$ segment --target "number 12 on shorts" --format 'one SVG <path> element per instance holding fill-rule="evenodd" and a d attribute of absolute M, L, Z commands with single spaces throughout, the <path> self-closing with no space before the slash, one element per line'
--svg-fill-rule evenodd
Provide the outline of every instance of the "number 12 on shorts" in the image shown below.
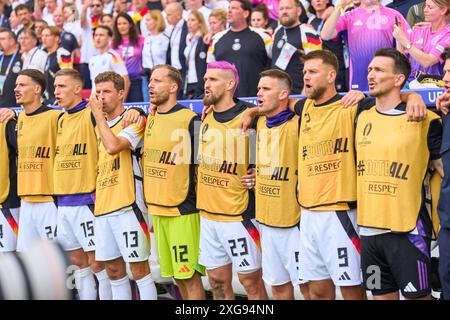
<path fill-rule="evenodd" d="M 183 257 L 187 254 L 188 254 L 188 246 L 186 245 L 178 245 L 177 247 L 175 244 L 172 248 L 172 249 L 174 253 L 175 261 L 176 263 L 181 262 L 188 262 L 188 258 Z"/>

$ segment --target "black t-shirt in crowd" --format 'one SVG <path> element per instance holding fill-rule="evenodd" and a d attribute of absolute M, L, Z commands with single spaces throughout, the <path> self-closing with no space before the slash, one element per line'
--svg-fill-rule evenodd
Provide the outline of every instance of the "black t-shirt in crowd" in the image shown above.
<path fill-rule="evenodd" d="M 6 76 L 5 82 L 0 95 L 0 108 L 4 108 L 17 107 L 14 91 L 15 83 L 17 78 L 17 74 L 21 71 L 22 67 L 22 62 L 20 58 L 20 53 L 18 52 L 14 57 L 14 54 L 5 56 L 6 55 L 0 55 L 0 64 L 1 62 L 0 71 L 0 75 Z M 10 66 L 7 74 L 6 74 L 9 64 Z"/>
<path fill-rule="evenodd" d="M 76 38 L 73 34 L 69 32 L 64 31 L 60 33 L 61 41 L 61 46 L 67 50 L 71 53 L 76 49 L 77 49 L 80 47 Z"/>
<path fill-rule="evenodd" d="M 238 87 L 235 94 L 238 97 L 244 97 L 255 96 L 257 92 L 257 87 L 259 80 L 259 74 L 270 66 L 270 60 L 267 53 L 264 40 L 260 34 L 246 27 L 243 31 L 235 32 L 228 30 L 225 32 L 216 40 L 213 53 L 216 61 L 227 61 L 236 65 L 240 79 Z"/>

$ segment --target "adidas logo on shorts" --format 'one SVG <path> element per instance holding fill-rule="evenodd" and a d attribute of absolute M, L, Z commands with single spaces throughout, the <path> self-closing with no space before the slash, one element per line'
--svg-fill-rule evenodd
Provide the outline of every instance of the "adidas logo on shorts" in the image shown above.
<path fill-rule="evenodd" d="M 129 258 L 138 258 L 139 257 L 138 253 L 134 250 L 129 256 Z"/>
<path fill-rule="evenodd" d="M 178 272 L 181 273 L 190 272 L 190 269 L 184 264 L 179 270 Z"/>
<path fill-rule="evenodd" d="M 240 267 L 245 267 L 250 266 L 250 265 L 246 259 L 244 258 L 241 262 L 239 266 Z"/>
<path fill-rule="evenodd" d="M 405 287 L 403 291 L 406 292 L 417 292 L 417 290 L 410 281 Z"/>
<path fill-rule="evenodd" d="M 88 244 L 88 247 L 95 246 L 95 244 L 93 240 L 91 239 Z"/>
<path fill-rule="evenodd" d="M 348 274 L 349 273 L 345 272 L 340 276 L 339 280 L 342 281 L 344 281 L 351 280 L 351 279 Z"/>

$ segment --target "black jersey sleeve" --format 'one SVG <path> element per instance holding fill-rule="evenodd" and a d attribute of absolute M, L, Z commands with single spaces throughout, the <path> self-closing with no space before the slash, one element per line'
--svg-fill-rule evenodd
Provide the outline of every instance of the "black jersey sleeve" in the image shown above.
<path fill-rule="evenodd" d="M 8 122 L 5 129 L 5 130 L 7 142 L 8 147 L 12 150 L 14 150 L 14 151 L 17 156 L 17 149 L 18 151 L 17 142 L 17 120 L 13 119 L 9 121 Z"/>
<path fill-rule="evenodd" d="M 430 158 L 431 160 L 435 160 L 441 158 L 440 152 L 442 140 L 443 128 L 442 124 L 441 119 L 435 119 L 430 122 L 427 138 L 428 147 L 430 154 Z"/>
<path fill-rule="evenodd" d="M 189 124 L 189 132 L 191 139 L 191 148 L 192 152 L 191 155 L 191 163 L 196 163 L 197 159 L 197 154 L 199 143 L 199 137 L 201 122 L 201 117 L 200 115 L 196 115 L 196 116 L 192 118 Z"/>
<path fill-rule="evenodd" d="M 307 99 L 303 99 L 305 98 L 301 99 L 295 104 L 294 109 L 295 114 L 301 117 L 306 100 Z"/>

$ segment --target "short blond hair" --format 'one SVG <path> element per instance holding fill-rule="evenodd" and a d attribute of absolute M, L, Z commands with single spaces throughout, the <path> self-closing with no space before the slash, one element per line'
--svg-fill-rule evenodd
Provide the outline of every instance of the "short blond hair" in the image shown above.
<path fill-rule="evenodd" d="M 161 11 L 159 10 L 152 10 L 147 13 L 154 21 L 155 19 L 157 26 L 157 31 L 161 33 L 162 32 L 166 29 L 166 24 L 163 16 Z"/>

